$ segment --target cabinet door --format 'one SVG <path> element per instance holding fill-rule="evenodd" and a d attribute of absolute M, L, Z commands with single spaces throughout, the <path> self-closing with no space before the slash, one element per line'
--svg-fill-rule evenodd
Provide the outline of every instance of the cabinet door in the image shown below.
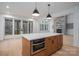
<path fill-rule="evenodd" d="M 53 53 L 57 51 L 57 36 L 52 36 L 51 39 L 51 47 L 52 53 Z"/>
<path fill-rule="evenodd" d="M 60 35 L 58 37 L 58 49 L 60 49 L 62 47 L 63 43 L 63 37 L 64 36 Z"/>
<path fill-rule="evenodd" d="M 46 47 L 46 55 L 51 55 L 52 53 L 52 44 L 50 36 L 49 38 L 46 38 L 46 45 L 45 43 Z"/>
<path fill-rule="evenodd" d="M 46 38 L 46 55 L 50 55 L 54 53 L 56 50 L 57 52 L 57 37 L 56 36 L 54 37 L 53 35 L 52 37 Z"/>

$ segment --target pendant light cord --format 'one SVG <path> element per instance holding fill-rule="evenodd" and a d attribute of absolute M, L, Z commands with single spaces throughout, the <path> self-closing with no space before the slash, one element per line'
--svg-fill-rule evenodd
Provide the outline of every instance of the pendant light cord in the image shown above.
<path fill-rule="evenodd" d="M 50 14 L 50 2 L 48 5 L 48 14 Z"/>
<path fill-rule="evenodd" d="M 37 9 L 37 2 L 35 2 L 35 9 Z"/>

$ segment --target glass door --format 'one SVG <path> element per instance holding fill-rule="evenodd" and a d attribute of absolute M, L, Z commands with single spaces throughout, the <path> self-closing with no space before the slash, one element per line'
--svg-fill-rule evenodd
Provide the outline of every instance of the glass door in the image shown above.
<path fill-rule="evenodd" d="M 33 33 L 33 21 L 27 21 L 25 20 L 21 21 L 23 20 L 11 19 L 5 19 L 5 35 L 14 35 L 23 34 L 21 33 L 25 34 L 29 33 Z"/>
<path fill-rule="evenodd" d="M 31 21 L 29 21 L 29 33 L 33 33 L 33 22 Z"/>
<path fill-rule="evenodd" d="M 14 33 L 16 34 L 20 34 L 21 24 L 21 20 L 15 20 L 14 23 Z"/>
<path fill-rule="evenodd" d="M 28 32 L 28 21 L 23 21 L 23 34 L 29 33 Z"/>
<path fill-rule="evenodd" d="M 32 33 L 33 31 L 33 22 L 31 21 L 23 21 L 23 34 Z"/>
<path fill-rule="evenodd" d="M 12 19 L 5 19 L 5 35 L 12 35 L 12 26 L 13 28 L 12 23 Z"/>

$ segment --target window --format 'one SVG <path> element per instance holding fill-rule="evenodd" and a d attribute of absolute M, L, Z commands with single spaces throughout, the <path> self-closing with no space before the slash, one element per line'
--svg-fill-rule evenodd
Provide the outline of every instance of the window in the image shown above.
<path fill-rule="evenodd" d="M 20 34 L 21 24 L 21 20 L 15 20 L 14 25 L 14 30 L 15 34 Z"/>
<path fill-rule="evenodd" d="M 12 20 L 10 19 L 5 19 L 5 35 L 12 35 Z"/>
<path fill-rule="evenodd" d="M 43 19 L 40 23 L 40 31 L 48 32 L 49 30 L 49 22 L 48 22 L 44 20 Z"/>
<path fill-rule="evenodd" d="M 33 22 L 31 21 L 29 21 L 29 33 L 32 33 L 33 31 Z"/>
<path fill-rule="evenodd" d="M 17 34 L 15 35 L 22 34 L 33 33 L 33 21 L 20 20 L 11 18 L 5 18 L 5 35 L 13 35 Z"/>
<path fill-rule="evenodd" d="M 34 32 L 33 31 L 33 22 L 31 21 L 23 21 L 23 34 L 30 33 Z"/>
<path fill-rule="evenodd" d="M 73 29 L 73 23 L 67 23 L 66 25 L 67 29 Z"/>
<path fill-rule="evenodd" d="M 28 33 L 28 22 L 27 21 L 23 21 L 23 34 Z"/>

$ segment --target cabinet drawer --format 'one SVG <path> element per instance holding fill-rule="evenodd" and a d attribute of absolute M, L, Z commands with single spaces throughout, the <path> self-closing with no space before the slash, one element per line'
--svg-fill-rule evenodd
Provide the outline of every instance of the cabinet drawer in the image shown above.
<path fill-rule="evenodd" d="M 33 55 L 34 56 L 46 56 L 46 50 L 43 50 Z"/>

